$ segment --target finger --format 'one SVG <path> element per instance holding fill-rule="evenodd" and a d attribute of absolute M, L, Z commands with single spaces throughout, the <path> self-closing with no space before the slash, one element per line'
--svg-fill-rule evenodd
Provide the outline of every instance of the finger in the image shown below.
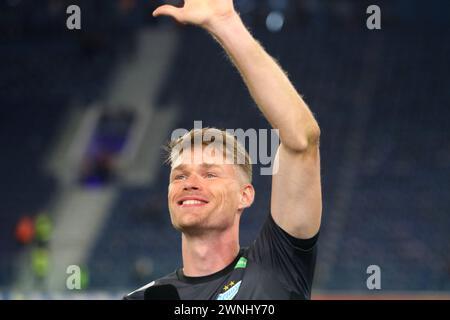
<path fill-rule="evenodd" d="M 170 16 L 176 19 L 177 20 L 179 20 L 179 10 L 181 9 L 174 6 L 168 5 L 163 5 L 154 10 L 152 15 L 155 17 L 163 15 L 164 16 Z"/>

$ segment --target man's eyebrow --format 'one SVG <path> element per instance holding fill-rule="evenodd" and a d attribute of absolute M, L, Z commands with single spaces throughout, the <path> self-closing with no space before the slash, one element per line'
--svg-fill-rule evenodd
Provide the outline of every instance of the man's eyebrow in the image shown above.
<path fill-rule="evenodd" d="M 172 167 L 172 171 L 183 171 L 186 167 L 186 165 L 182 164 L 181 164 L 177 166 L 173 168 Z"/>
<path fill-rule="evenodd" d="M 199 165 L 205 169 L 222 169 L 220 165 L 212 163 L 203 163 Z M 172 171 L 182 171 L 186 169 L 187 165 L 183 164 L 181 164 L 177 166 L 173 168 L 172 167 Z"/>

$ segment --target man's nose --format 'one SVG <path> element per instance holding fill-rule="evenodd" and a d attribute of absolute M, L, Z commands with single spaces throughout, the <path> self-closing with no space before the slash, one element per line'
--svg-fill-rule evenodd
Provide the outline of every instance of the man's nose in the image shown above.
<path fill-rule="evenodd" d="M 190 175 L 189 178 L 186 179 L 184 185 L 183 184 L 183 189 L 187 191 L 188 190 L 198 190 L 200 189 L 200 185 L 199 178 L 195 175 Z"/>

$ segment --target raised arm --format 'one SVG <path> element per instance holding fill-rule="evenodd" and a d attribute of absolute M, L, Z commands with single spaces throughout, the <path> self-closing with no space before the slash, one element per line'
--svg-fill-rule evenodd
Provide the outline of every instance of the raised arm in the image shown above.
<path fill-rule="evenodd" d="M 186 0 L 183 9 L 167 5 L 161 6 L 154 11 L 153 16 L 167 15 L 172 17 L 181 23 L 197 25 L 207 30 L 222 45 L 241 74 L 252 96 L 259 108 L 273 127 L 279 130 L 281 143 L 276 155 L 279 166 L 277 173 L 273 175 L 272 183 L 271 212 L 275 222 L 288 233 L 295 237 L 304 239 L 312 237 L 318 232 L 320 225 L 322 206 L 320 176 L 320 168 L 319 145 L 320 129 L 310 110 L 281 68 L 253 37 L 246 28 L 234 8 L 232 0 Z"/>

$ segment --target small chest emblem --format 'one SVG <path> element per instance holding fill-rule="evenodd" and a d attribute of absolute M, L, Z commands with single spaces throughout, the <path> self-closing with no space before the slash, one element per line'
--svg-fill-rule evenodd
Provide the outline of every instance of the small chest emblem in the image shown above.
<path fill-rule="evenodd" d="M 231 281 L 222 289 L 226 290 L 224 292 L 218 295 L 217 300 L 231 300 L 235 297 L 239 290 L 242 282 L 242 280 L 234 284 L 234 281 Z"/>

